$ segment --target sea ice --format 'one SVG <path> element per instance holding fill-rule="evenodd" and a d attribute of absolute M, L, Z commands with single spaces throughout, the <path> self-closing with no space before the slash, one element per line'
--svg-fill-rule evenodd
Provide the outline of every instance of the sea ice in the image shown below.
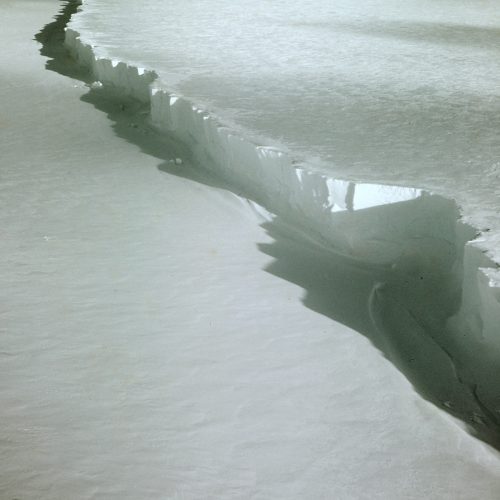
<path fill-rule="evenodd" d="M 420 320 L 426 305 L 420 271 L 446 267 L 446 275 L 454 276 L 453 265 L 462 261 L 454 237 L 466 239 L 457 229 L 455 204 L 417 189 L 395 189 L 339 181 L 299 167 L 289 172 L 285 154 L 275 148 L 252 149 L 233 129 L 220 129 L 231 150 L 247 153 L 277 191 L 263 194 L 281 204 L 289 196 L 293 214 L 318 214 L 318 231 L 325 230 L 322 238 L 311 238 L 288 220 L 286 211 L 277 216 L 226 189 L 228 179 L 193 166 L 183 145 L 147 130 L 140 105 L 105 85 L 87 89 L 46 69 L 32 38 L 53 12 L 56 1 L 2 3 L 2 58 L 9 84 L 0 88 L 0 144 L 2 151 L 2 225 L 8 231 L 1 248 L 2 318 L 4 329 L 0 357 L 1 458 L 0 493 L 4 498 L 210 498 L 463 499 L 496 499 L 500 490 L 499 455 L 463 431 L 456 421 L 421 398 L 406 380 L 369 342 L 378 342 L 376 327 L 383 304 L 393 324 L 403 319 L 410 353 L 415 362 L 443 360 L 425 367 L 430 375 L 449 377 L 454 367 L 432 337 L 422 335 L 419 321 L 402 317 L 393 298 L 410 297 Z M 182 97 L 168 98 L 168 105 L 179 106 L 176 125 L 213 127 L 215 120 L 192 109 Z M 359 253 L 357 262 L 331 250 L 328 238 Z M 48 68 L 79 76 L 67 59 Z M 112 16 L 103 3 L 89 9 L 89 15 Z M 131 2 L 130 16 L 155 7 Z M 412 280 L 384 286 L 399 272 Z M 210 6 L 207 2 L 185 2 L 179 8 Z M 200 118 L 183 124 L 187 108 Z M 126 65 L 118 62 L 113 69 L 130 76 Z M 275 182 L 288 174 L 297 184 Z M 148 72 L 135 72 L 136 78 L 148 78 Z M 437 274 L 436 290 L 444 283 Z M 167 100 L 163 90 L 154 97 Z M 99 35 L 111 39 L 113 31 Z"/>

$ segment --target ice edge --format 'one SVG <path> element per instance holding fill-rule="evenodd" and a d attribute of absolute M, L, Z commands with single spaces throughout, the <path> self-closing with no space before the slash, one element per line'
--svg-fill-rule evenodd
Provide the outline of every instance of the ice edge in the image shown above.
<path fill-rule="evenodd" d="M 96 80 L 148 105 L 152 125 L 186 145 L 194 161 L 205 166 L 220 177 L 229 181 L 235 192 L 255 201 L 271 212 L 292 221 L 325 245 L 362 262 L 385 267 L 415 267 L 439 270 L 444 266 L 456 275 L 461 291 L 460 305 L 449 322 L 467 337 L 468 345 L 479 346 L 480 351 L 500 352 L 500 281 L 499 264 L 489 257 L 480 232 L 462 221 L 459 209 L 454 201 L 417 189 L 392 186 L 359 185 L 329 177 L 307 165 L 297 165 L 288 154 L 278 149 L 256 144 L 222 124 L 215 117 L 183 97 L 169 92 L 154 71 L 99 56 L 93 46 L 82 39 L 72 18 L 66 29 L 65 44 L 79 64 L 87 68 Z M 381 201 L 372 205 L 357 201 L 354 191 L 361 186 Z M 446 244 L 454 245 L 454 257 L 444 257 L 450 253 L 443 249 Z M 421 243 L 429 239 L 440 242 L 429 246 Z M 500 405 L 496 405 L 492 412 L 499 412 Z M 78 0 L 80 6 L 86 0 Z"/>

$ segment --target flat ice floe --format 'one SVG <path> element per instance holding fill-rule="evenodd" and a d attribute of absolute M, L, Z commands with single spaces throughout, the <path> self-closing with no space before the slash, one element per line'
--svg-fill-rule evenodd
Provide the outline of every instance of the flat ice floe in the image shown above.
<path fill-rule="evenodd" d="M 419 1 L 373 0 L 325 2 L 321 0 L 277 1 L 258 0 L 250 4 L 225 0 L 150 1 L 146 8 L 140 0 L 86 0 L 84 11 L 73 19 L 70 25 L 92 44 L 96 55 L 155 70 L 166 89 L 216 113 L 224 124 L 290 150 L 293 157 L 315 163 L 333 176 L 357 181 L 416 186 L 456 199 L 479 229 L 498 229 L 498 177 L 500 170 L 500 129 L 498 83 L 500 72 L 500 1 L 488 0 L 479 5 L 466 1 Z"/>

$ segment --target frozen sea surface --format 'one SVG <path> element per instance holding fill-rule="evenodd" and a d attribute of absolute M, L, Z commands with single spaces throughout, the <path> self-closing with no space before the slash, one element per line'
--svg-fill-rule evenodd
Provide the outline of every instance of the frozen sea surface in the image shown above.
<path fill-rule="evenodd" d="M 246 200 L 205 183 L 165 174 L 164 167 L 190 170 L 187 163 L 173 168 L 167 157 L 178 155 L 174 144 L 160 149 L 151 131 L 135 121 L 137 116 L 126 109 L 131 104 L 88 89 L 79 81 L 47 71 L 33 36 L 58 8 L 56 0 L 5 2 L 0 5 L 3 73 L 0 84 L 2 334 L 0 351 L 0 497 L 10 499 L 497 499 L 500 486 L 498 454 L 460 429 L 457 423 L 421 399 L 399 372 L 362 335 L 301 305 L 304 289 L 292 280 L 278 279 L 275 259 L 303 273 L 301 279 L 315 284 L 331 301 L 334 288 L 353 303 L 365 303 L 372 284 L 365 272 L 357 275 L 283 229 L 272 232 Z M 356 310 L 359 321 L 367 321 L 367 310 Z"/>
<path fill-rule="evenodd" d="M 335 176 L 359 180 L 422 187 L 456 198 L 478 228 L 500 228 L 497 216 L 500 168 L 500 92 L 500 1 L 494 0 L 480 1 L 417 1 L 373 0 L 324 2 L 320 0 L 235 2 L 230 0 L 156 0 L 145 3 L 138 0 L 86 0 L 84 10 L 72 23 L 85 40 L 94 43 L 99 54 L 155 69 L 169 88 L 214 111 L 226 123 L 292 151 L 298 158 L 313 160 Z"/>

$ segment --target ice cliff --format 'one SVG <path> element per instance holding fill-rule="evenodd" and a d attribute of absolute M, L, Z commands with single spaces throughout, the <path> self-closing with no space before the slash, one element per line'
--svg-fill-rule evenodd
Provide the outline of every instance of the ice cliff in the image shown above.
<path fill-rule="evenodd" d="M 370 270 L 376 277 L 369 303 L 352 307 L 367 307 L 380 336 L 376 343 L 427 397 L 467 422 L 481 435 L 496 443 L 500 430 L 500 389 L 496 383 L 500 374 L 500 275 L 494 257 L 495 249 L 478 230 L 463 222 L 460 209 L 454 201 L 417 188 L 355 183 L 331 177 L 307 164 L 298 164 L 288 152 L 259 144 L 219 122 L 217 118 L 182 96 L 171 93 L 153 70 L 140 68 L 105 57 L 80 35 L 75 17 L 67 26 L 65 44 L 78 63 L 88 70 L 94 80 L 117 93 L 140 101 L 148 112 L 151 125 L 160 132 L 182 143 L 188 160 L 225 180 L 232 191 L 255 202 L 296 228 L 327 251 L 346 257 L 355 264 Z M 443 384 L 436 390 L 427 390 L 431 384 Z"/>

